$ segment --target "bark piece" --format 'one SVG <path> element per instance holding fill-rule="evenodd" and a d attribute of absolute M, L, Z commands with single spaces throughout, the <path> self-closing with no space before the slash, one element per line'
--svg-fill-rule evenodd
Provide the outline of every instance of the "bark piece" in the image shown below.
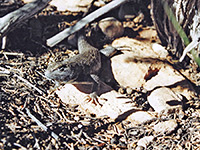
<path fill-rule="evenodd" d="M 3 17 L 0 18 L 0 37 L 2 37 L 6 35 L 10 30 L 12 30 L 19 25 L 24 21 L 28 19 L 46 7 L 51 0 L 39 0 L 41 1 L 36 0 L 32 2 L 27 4 L 20 8 L 8 14 Z"/>

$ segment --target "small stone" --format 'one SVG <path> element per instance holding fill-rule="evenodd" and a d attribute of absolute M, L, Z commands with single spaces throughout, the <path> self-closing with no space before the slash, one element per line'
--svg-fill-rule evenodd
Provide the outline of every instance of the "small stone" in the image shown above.
<path fill-rule="evenodd" d="M 80 129 L 84 126 L 81 124 L 79 124 L 78 127 Z"/>
<path fill-rule="evenodd" d="M 104 1 L 103 0 L 99 0 L 94 2 L 94 6 L 98 7 L 102 7 L 102 6 L 106 5 Z"/>
<path fill-rule="evenodd" d="M 74 54 L 76 55 L 80 53 L 79 52 L 78 50 L 74 50 Z"/>
<path fill-rule="evenodd" d="M 154 127 L 154 131 L 158 134 L 170 134 L 171 133 L 176 129 L 178 125 L 176 121 L 177 120 L 168 120 L 170 121 L 161 122 L 155 125 Z"/>
<path fill-rule="evenodd" d="M 133 120 L 135 124 L 139 124 L 147 122 L 154 119 L 155 118 L 154 115 L 149 113 L 145 111 L 139 111 L 132 113 L 127 119 Z"/>
<path fill-rule="evenodd" d="M 119 37 L 123 35 L 124 33 L 124 28 L 121 22 L 116 19 L 113 17 L 107 17 L 109 18 L 102 19 L 99 23 L 98 25 L 101 30 L 106 36 L 107 37 L 111 39 Z"/>
<path fill-rule="evenodd" d="M 136 15 L 135 4 L 136 6 L 135 2 L 131 1 L 130 2 L 124 3 L 124 4 L 120 6 L 118 13 L 118 16 L 120 20 L 131 19 L 133 19 Z"/>
<path fill-rule="evenodd" d="M 176 108 L 178 108 L 182 106 L 181 103 L 181 101 L 177 95 L 168 88 L 164 87 L 160 87 L 162 88 L 159 88 L 153 91 L 147 98 L 148 101 L 152 108 L 158 113 L 168 112 L 168 110 L 172 110 Z"/>
<path fill-rule="evenodd" d="M 146 149 L 142 146 L 138 146 L 137 145 L 136 150 L 144 150 Z"/>
<path fill-rule="evenodd" d="M 168 52 L 164 47 L 159 44 L 155 43 L 153 43 L 152 46 L 153 51 L 158 54 L 159 57 L 162 58 L 166 58 L 168 56 Z"/>
<path fill-rule="evenodd" d="M 140 91 L 143 93 L 147 93 L 148 91 L 148 90 L 144 88 Z"/>
<path fill-rule="evenodd" d="M 118 91 L 120 94 L 125 94 L 125 89 L 121 87 L 120 87 Z"/>
<path fill-rule="evenodd" d="M 79 116 L 75 116 L 74 119 L 74 120 L 79 121 L 80 119 L 80 117 Z"/>
<path fill-rule="evenodd" d="M 143 21 L 141 20 L 144 20 L 144 15 L 145 14 L 141 13 L 133 19 L 134 24 L 135 23 L 139 23 Z"/>
<path fill-rule="evenodd" d="M 90 150 L 100 150 L 101 148 L 97 146 L 92 146 L 92 147 L 88 149 Z"/>
<path fill-rule="evenodd" d="M 180 134 L 179 136 L 178 134 L 176 137 L 177 140 L 180 140 L 181 138 Z"/>
<path fill-rule="evenodd" d="M 129 87 L 126 88 L 126 92 L 129 96 L 130 95 L 133 93 L 133 89 Z"/>
<path fill-rule="evenodd" d="M 137 144 L 139 148 L 137 149 L 140 150 L 140 149 L 143 150 L 140 148 L 142 148 L 146 149 L 147 147 L 150 143 L 151 142 L 154 140 L 154 136 L 146 136 L 142 138 L 138 141 L 138 143 Z"/>

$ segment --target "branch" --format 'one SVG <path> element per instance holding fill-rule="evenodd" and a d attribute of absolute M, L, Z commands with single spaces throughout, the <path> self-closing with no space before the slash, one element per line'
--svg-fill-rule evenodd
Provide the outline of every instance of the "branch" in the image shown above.
<path fill-rule="evenodd" d="M 93 21 L 97 18 L 108 12 L 113 9 L 116 8 L 127 1 L 128 0 L 113 0 L 113 1 L 106 5 L 98 9 L 85 17 L 79 21 L 73 26 L 70 27 L 66 29 L 54 36 L 47 40 L 47 45 L 51 47 L 55 46 L 57 44 L 63 40 L 70 35 L 78 31 L 82 28 L 87 24 Z"/>
<path fill-rule="evenodd" d="M 1 38 L 5 36 L 9 31 L 13 29 L 19 24 L 31 17 L 46 7 L 51 0 L 36 0 L 32 2 L 27 4 L 20 8 L 8 14 L 3 17 L 0 18 L 0 36 Z"/>
<path fill-rule="evenodd" d="M 47 132 L 48 128 L 43 124 L 34 116 L 31 114 L 29 109 L 28 108 L 24 108 L 26 109 L 26 112 L 31 119 L 35 122 L 36 122 L 38 126 L 40 126 L 43 130 Z M 53 132 L 51 132 L 51 136 L 55 139 L 58 140 L 59 136 Z"/>

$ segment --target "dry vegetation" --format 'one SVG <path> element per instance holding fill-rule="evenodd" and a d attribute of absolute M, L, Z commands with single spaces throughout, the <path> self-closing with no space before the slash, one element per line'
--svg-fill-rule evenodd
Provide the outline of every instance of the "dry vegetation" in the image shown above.
<path fill-rule="evenodd" d="M 60 60 L 75 54 L 77 48 L 68 44 L 66 39 L 51 49 L 45 45 L 45 40 L 73 24 L 82 18 L 83 13 L 79 12 L 63 12 L 56 10 L 56 7 L 50 5 L 40 13 L 29 19 L 24 22 L 14 30 L 8 33 L 6 49 L 0 51 L 0 149 L 91 149 L 89 150 L 98 149 L 158 149 L 199 149 L 200 145 L 200 106 L 199 97 L 197 91 L 189 100 L 183 96 L 181 109 L 176 109 L 166 114 L 156 114 L 154 119 L 137 125 L 124 118 L 124 120 L 114 120 L 106 116 L 99 117 L 92 113 L 86 113 L 82 111 L 79 105 L 68 104 L 63 102 L 54 91 L 55 82 L 49 80 L 44 77 L 44 73 L 48 63 L 54 60 Z M 145 11 L 137 10 L 133 19 L 124 20 L 123 25 L 129 28 L 124 33 L 124 37 L 134 38 L 142 42 L 146 42 L 139 34 L 147 27 L 154 28 L 148 12 L 147 6 Z M 153 112 L 154 111 L 147 101 L 147 93 L 141 89 L 135 90 L 128 88 L 121 88 L 121 93 L 126 97 L 130 99 L 132 104 L 142 110 Z M 0 1 L 0 12 L 2 16 L 22 6 L 24 3 L 17 1 L 11 4 Z M 175 120 L 175 125 L 169 129 L 164 129 L 158 132 L 155 128 L 157 124 L 170 120 Z M 195 77 L 193 84 L 198 84 L 198 70 L 189 68 L 186 72 Z M 148 80 L 157 74 L 156 69 L 151 70 L 144 76 Z M 103 17 L 111 15 L 116 17 L 117 8 Z M 159 40 L 154 37 L 150 42 L 154 42 Z M 197 86 L 192 87 L 198 90 Z M 174 68 L 179 68 L 175 65 Z"/>

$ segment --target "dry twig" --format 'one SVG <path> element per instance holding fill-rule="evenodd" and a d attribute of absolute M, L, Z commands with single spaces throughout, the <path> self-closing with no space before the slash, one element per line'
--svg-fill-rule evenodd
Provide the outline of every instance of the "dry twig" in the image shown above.
<path fill-rule="evenodd" d="M 16 27 L 23 22 L 23 21 L 28 19 L 46 7 L 51 0 L 36 0 L 32 2 L 27 4 L 20 8 L 8 14 L 3 17 L 0 18 L 0 37 L 4 37 L 8 32 Z"/>
<path fill-rule="evenodd" d="M 29 109 L 27 108 L 25 108 L 26 110 L 27 115 L 34 121 L 39 125 L 37 126 L 39 126 L 45 131 L 47 131 L 48 128 L 43 124 L 34 116 L 31 114 Z M 53 132 L 51 132 L 51 136 L 57 140 L 58 140 L 59 136 Z"/>
<path fill-rule="evenodd" d="M 82 28 L 87 24 L 93 21 L 104 14 L 117 7 L 126 2 L 128 0 L 115 0 L 106 5 L 98 9 L 85 17 L 76 23 L 75 25 L 68 28 L 64 30 L 56 35 L 52 37 L 47 40 L 47 45 L 51 47 L 55 46 L 57 44 L 63 40 L 70 35 L 78 31 Z"/>
<path fill-rule="evenodd" d="M 22 81 L 28 86 L 34 89 L 40 93 L 40 94 L 44 94 L 44 92 L 35 86 L 25 79 L 18 75 L 13 71 L 13 74 L 14 72 L 14 77 L 16 77 Z M 1 67 L 0 68 L 0 69 L 4 71 L 0 72 L 0 73 L 5 74 L 10 74 L 12 71 L 9 71 L 8 69 Z M 11 67 L 8 68 L 13 69 Z"/>

